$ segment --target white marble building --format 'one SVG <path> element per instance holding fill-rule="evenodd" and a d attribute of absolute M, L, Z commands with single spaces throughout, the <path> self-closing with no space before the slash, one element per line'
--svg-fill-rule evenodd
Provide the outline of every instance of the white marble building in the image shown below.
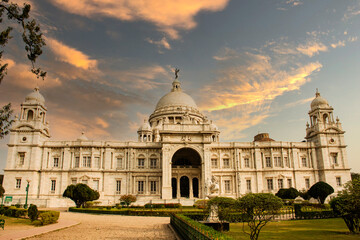
<path fill-rule="evenodd" d="M 175 79 L 172 85 L 172 90 L 160 99 L 154 111 L 139 129 L 137 142 L 103 141 L 88 140 L 84 134 L 78 140 L 51 141 L 49 125 L 46 120 L 47 110 L 44 97 L 36 89 L 26 97 L 21 106 L 21 112 L 12 127 L 9 144 L 7 162 L 4 172 L 4 186 L 7 196 L 13 196 L 13 203 L 25 202 L 25 187 L 29 181 L 29 203 L 50 207 L 71 206 L 73 202 L 61 196 L 68 184 L 85 183 L 100 192 L 100 200 L 105 204 L 114 204 L 119 202 L 120 194 L 132 194 L 137 196 L 139 204 L 150 202 L 181 202 L 185 204 L 206 197 L 206 182 L 214 175 L 219 180 L 220 195 L 234 198 L 249 192 L 270 192 L 275 193 L 281 188 L 295 187 L 299 190 L 307 189 L 316 182 L 322 180 L 333 186 L 336 192 L 341 189 L 342 184 L 350 180 L 350 173 L 344 140 L 344 132 L 338 119 L 334 120 L 332 107 L 317 92 L 309 110 L 310 123 L 306 129 L 306 142 L 285 142 L 271 140 L 268 134 L 258 134 L 252 142 L 220 142 L 218 128 L 199 111 L 193 99 L 182 91 L 179 80 Z"/>

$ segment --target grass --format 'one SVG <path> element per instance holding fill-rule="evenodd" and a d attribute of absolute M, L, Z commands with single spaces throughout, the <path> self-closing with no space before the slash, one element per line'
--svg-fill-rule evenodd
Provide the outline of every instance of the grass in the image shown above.
<path fill-rule="evenodd" d="M 350 240 L 360 240 L 360 235 L 350 234 L 344 222 L 341 218 L 334 218 L 332 219 L 324 219 L 302 220 L 293 220 L 277 222 L 271 222 L 266 225 L 260 232 L 259 239 L 274 239 L 279 240 L 283 239 L 300 240 L 305 240 L 324 239 L 329 240 L 333 239 Z M 243 233 L 243 223 L 235 223 L 230 225 L 230 231 L 224 233 L 229 236 L 230 236 L 234 239 L 246 240 L 250 239 L 248 235 Z M 245 222 L 245 230 L 248 231 L 247 225 Z"/>
<path fill-rule="evenodd" d="M 32 225 L 31 221 L 29 220 L 31 219 L 25 218 L 18 218 L 3 216 L 0 217 L 3 219 L 5 219 L 5 226 L 10 225 Z"/>

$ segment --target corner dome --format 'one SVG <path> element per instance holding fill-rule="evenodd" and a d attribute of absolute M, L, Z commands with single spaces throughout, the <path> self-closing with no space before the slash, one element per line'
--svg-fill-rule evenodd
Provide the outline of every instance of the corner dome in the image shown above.
<path fill-rule="evenodd" d="M 147 119 L 144 119 L 144 123 L 143 124 L 138 130 L 138 132 L 143 131 L 150 131 L 152 130 L 150 125 Z"/>
<path fill-rule="evenodd" d="M 86 136 L 84 132 L 82 132 L 80 137 L 78 137 L 77 141 L 88 141 L 89 140 Z"/>
<path fill-rule="evenodd" d="M 325 98 L 321 97 L 319 92 L 317 90 L 316 95 L 315 99 L 311 102 L 311 108 L 312 110 L 318 108 L 329 108 L 329 106 L 328 102 Z"/>
<path fill-rule="evenodd" d="M 34 91 L 29 94 L 25 97 L 25 102 L 32 103 L 40 103 L 44 105 L 45 103 L 45 98 L 40 94 L 39 89 L 37 86 L 35 89 L 34 87 Z"/>

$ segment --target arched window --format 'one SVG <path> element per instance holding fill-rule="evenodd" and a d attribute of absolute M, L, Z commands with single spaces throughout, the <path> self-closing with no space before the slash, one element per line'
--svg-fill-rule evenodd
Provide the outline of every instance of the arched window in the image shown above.
<path fill-rule="evenodd" d="M 33 116 L 34 114 L 32 110 L 29 110 L 27 115 L 27 119 L 28 121 L 33 120 Z"/>
<path fill-rule="evenodd" d="M 328 116 L 329 115 L 325 114 L 323 116 L 323 121 L 324 123 L 328 123 Z"/>

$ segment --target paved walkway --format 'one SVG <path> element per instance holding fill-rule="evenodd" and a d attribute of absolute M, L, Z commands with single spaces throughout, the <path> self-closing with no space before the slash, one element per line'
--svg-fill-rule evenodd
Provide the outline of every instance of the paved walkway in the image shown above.
<path fill-rule="evenodd" d="M 144 217 L 130 216 L 108 215 L 98 215 L 79 213 L 65 212 L 61 212 L 59 222 L 56 224 L 19 231 L 11 234 L 3 235 L 0 238 L 3 239 L 20 239 L 24 238 L 31 239 L 47 239 L 51 240 L 64 239 L 108 239 L 158 239 L 175 240 L 176 238 L 174 234 L 169 227 L 170 219 L 169 217 Z"/>
<path fill-rule="evenodd" d="M 24 230 L 12 231 L 11 233 L 5 234 L 0 236 L 0 239 L 5 240 L 10 240 L 21 239 L 29 237 L 31 237 L 46 233 L 53 231 L 62 229 L 66 228 L 80 224 L 80 222 L 73 220 L 69 219 L 65 219 L 59 218 L 58 223 L 45 226 L 41 227 L 37 227 Z M 5 224 L 5 229 L 6 227 L 6 222 Z"/>

